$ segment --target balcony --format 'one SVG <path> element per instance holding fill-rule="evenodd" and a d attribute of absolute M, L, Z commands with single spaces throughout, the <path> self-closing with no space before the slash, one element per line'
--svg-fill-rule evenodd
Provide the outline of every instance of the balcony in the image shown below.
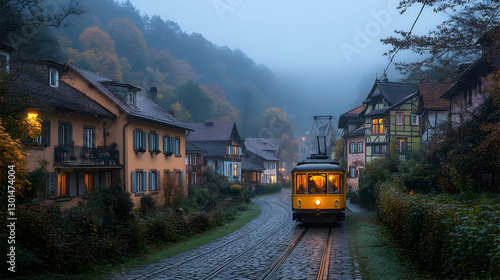
<path fill-rule="evenodd" d="M 241 157 L 243 156 L 239 155 L 227 155 L 227 153 L 224 157 L 225 160 L 236 162 L 241 162 Z"/>
<path fill-rule="evenodd" d="M 81 146 L 65 145 L 63 146 L 55 146 L 55 164 L 63 165 L 80 166 L 119 166 L 119 151 L 114 148 L 106 147 L 90 148 Z"/>

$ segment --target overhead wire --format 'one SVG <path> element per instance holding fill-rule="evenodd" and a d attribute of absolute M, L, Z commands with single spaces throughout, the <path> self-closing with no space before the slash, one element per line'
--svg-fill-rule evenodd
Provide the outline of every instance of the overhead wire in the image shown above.
<path fill-rule="evenodd" d="M 423 11 L 426 4 L 426 1 L 425 1 L 422 6 L 409 32 L 406 37 L 409 38 L 415 26 Z M 391 57 L 389 62 L 382 75 L 383 78 L 386 74 L 386 72 L 390 66 L 394 58 L 399 51 L 401 47 L 400 45 L 396 50 Z"/>

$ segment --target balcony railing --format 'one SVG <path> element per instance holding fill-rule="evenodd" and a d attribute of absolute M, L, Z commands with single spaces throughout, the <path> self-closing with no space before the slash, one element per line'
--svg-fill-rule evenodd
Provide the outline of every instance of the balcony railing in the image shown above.
<path fill-rule="evenodd" d="M 109 147 L 105 147 L 91 148 L 80 146 L 65 145 L 63 146 L 55 146 L 55 163 L 58 164 L 81 165 L 113 166 L 119 165 L 119 151 L 115 149 L 110 149 Z"/>
<path fill-rule="evenodd" d="M 234 161 L 238 162 L 241 161 L 241 155 L 225 155 L 224 158 L 225 160 Z"/>

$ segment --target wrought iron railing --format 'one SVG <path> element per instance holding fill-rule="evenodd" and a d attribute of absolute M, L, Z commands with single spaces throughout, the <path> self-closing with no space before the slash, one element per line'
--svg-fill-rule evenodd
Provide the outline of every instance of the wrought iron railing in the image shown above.
<path fill-rule="evenodd" d="M 68 145 L 62 146 L 55 146 L 55 164 L 93 165 L 110 166 L 119 165 L 119 151 L 114 148 L 114 149 L 107 147 L 90 148 L 88 147 Z"/>

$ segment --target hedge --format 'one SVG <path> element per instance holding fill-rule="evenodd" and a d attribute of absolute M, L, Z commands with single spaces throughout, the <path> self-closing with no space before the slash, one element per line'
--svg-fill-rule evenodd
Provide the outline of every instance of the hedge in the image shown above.
<path fill-rule="evenodd" d="M 412 195 L 406 192 L 405 188 L 395 186 L 395 183 L 384 183 L 377 188 L 377 208 L 380 220 L 389 230 L 397 244 L 403 249 L 410 258 L 425 269 L 446 279 L 498 279 L 500 272 L 500 211 L 497 203 L 485 196 L 474 195 L 474 199 L 462 200 L 450 195 L 442 195 L 436 196 L 416 194 Z"/>

